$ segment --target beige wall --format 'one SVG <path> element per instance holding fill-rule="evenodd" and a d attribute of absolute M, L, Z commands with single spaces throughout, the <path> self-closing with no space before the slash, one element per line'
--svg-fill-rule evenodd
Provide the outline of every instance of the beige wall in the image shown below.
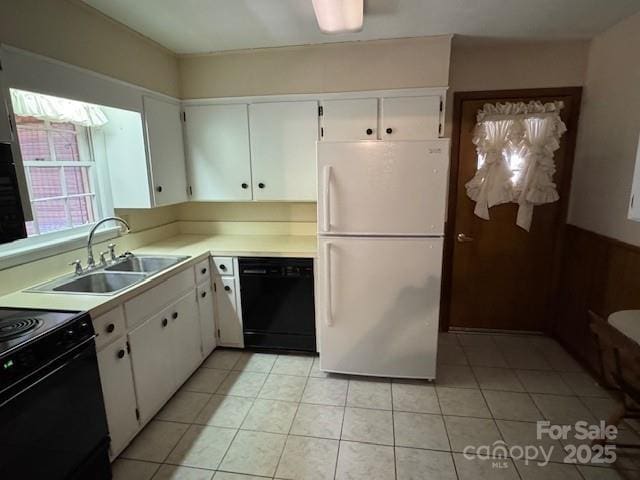
<path fill-rule="evenodd" d="M 177 205 L 177 216 L 179 220 L 188 221 L 267 222 L 316 222 L 316 203 L 287 203 L 283 202 L 265 203 L 248 202 L 230 203 L 219 203 L 191 202 Z"/>
<path fill-rule="evenodd" d="M 640 245 L 640 223 L 628 220 L 627 216 L 640 123 L 640 13 L 618 24 L 594 39 L 590 51 L 579 131 L 569 217 L 569 222 L 586 229 L 636 245 Z"/>
<path fill-rule="evenodd" d="M 464 37 L 454 37 L 452 52 L 450 85 L 452 91 L 465 91 L 534 88 L 578 86 L 583 84 L 587 66 L 589 42 L 584 40 L 570 41 L 525 42 L 521 41 L 487 40 Z"/>
<path fill-rule="evenodd" d="M 450 50 L 450 36 L 439 36 L 405 39 L 262 49 L 219 54 L 191 56 L 180 56 L 179 63 L 182 98 L 197 98 L 298 93 L 316 93 L 399 88 L 442 86 L 448 85 Z"/>
<path fill-rule="evenodd" d="M 85 68 L 176 97 L 179 93 L 177 59 L 173 53 L 108 18 L 77 0 L 1 0 L 0 5 L 0 42 Z"/>

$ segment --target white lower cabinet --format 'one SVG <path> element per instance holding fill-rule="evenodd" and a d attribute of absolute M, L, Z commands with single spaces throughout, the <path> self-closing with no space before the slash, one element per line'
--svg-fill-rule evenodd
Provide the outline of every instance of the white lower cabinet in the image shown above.
<path fill-rule="evenodd" d="M 215 289 L 217 313 L 217 323 L 219 344 L 223 346 L 240 347 L 244 347 L 243 336 L 243 332 L 240 308 L 240 300 L 237 292 L 239 285 L 238 279 L 231 277 L 218 277 L 214 280 L 215 284 Z"/>
<path fill-rule="evenodd" d="M 203 355 L 205 357 L 209 355 L 216 347 L 216 328 L 214 308 L 213 292 L 211 283 L 210 281 L 197 286 L 197 291 L 198 313 L 199 313 Z"/>
<path fill-rule="evenodd" d="M 123 337 L 99 351 L 97 356 L 109 430 L 111 439 L 110 450 L 110 458 L 115 458 L 124 448 L 140 427 L 136 414 L 136 401 L 130 359 L 127 349 L 126 337 Z"/>
<path fill-rule="evenodd" d="M 202 361 L 202 344 L 200 322 L 197 302 L 195 292 L 193 291 L 180 299 L 170 308 L 171 334 L 173 361 L 174 389 L 184 383 Z"/>
<path fill-rule="evenodd" d="M 175 384 L 172 372 L 173 366 L 172 352 L 173 345 L 171 332 L 170 313 L 167 309 L 150 318 L 132 331 L 128 335 L 131 352 L 132 367 L 139 412 L 143 424 L 156 413 L 172 393 Z"/>

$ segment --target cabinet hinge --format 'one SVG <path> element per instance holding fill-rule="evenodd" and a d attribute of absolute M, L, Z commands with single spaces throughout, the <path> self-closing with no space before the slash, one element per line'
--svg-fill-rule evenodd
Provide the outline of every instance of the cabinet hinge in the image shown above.
<path fill-rule="evenodd" d="M 319 106 L 318 109 L 318 114 L 319 116 L 323 116 L 323 106 Z"/>
<path fill-rule="evenodd" d="M 219 340 L 220 337 L 220 330 L 218 327 L 217 332 L 217 336 Z"/>
<path fill-rule="evenodd" d="M 183 122 L 186 122 L 186 112 L 182 112 L 182 116 Z"/>
<path fill-rule="evenodd" d="M 0 59 L 0 71 L 4 70 L 3 69 L 2 61 Z"/>
<path fill-rule="evenodd" d="M 439 106 L 439 111 L 442 112 L 443 110 L 443 102 L 441 99 Z"/>
<path fill-rule="evenodd" d="M 188 193 L 189 195 L 193 195 L 192 186 L 189 186 L 188 189 Z"/>
<path fill-rule="evenodd" d="M 442 123 L 440 123 L 439 126 L 438 131 L 439 135 L 442 134 Z"/>
<path fill-rule="evenodd" d="M 632 194 L 631 199 L 630 208 L 633 209 L 634 203 L 635 194 Z"/>
<path fill-rule="evenodd" d="M 139 421 L 140 417 L 140 413 L 138 408 L 136 408 L 135 411 L 136 419 L 138 419 Z"/>
<path fill-rule="evenodd" d="M 126 349 L 128 354 L 131 353 L 131 349 L 129 341 L 127 341 L 126 344 Z"/>
<path fill-rule="evenodd" d="M 213 289 L 215 293 L 217 290 L 216 283 L 214 281 L 213 285 Z"/>
<path fill-rule="evenodd" d="M 324 129 L 325 128 L 321 127 L 321 133 L 320 131 L 321 135 L 320 134 L 321 138 L 324 136 Z"/>

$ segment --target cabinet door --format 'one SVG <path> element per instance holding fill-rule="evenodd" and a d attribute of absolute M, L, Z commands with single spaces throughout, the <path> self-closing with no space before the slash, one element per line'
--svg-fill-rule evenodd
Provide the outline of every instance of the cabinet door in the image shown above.
<path fill-rule="evenodd" d="M 255 103 L 249 106 L 250 122 L 251 156 L 253 183 L 253 200 L 312 201 L 316 201 L 316 178 L 315 174 L 316 144 L 318 137 L 318 103 L 314 101 Z"/>
<path fill-rule="evenodd" d="M 243 346 L 243 340 L 242 321 L 238 313 L 236 291 L 236 280 L 232 277 L 222 278 L 218 277 L 214 281 L 216 285 L 216 297 L 217 319 L 218 336 L 220 345 L 227 346 Z"/>
<path fill-rule="evenodd" d="M 155 206 L 173 204 L 187 201 L 186 180 L 186 173 L 182 127 L 180 119 L 180 105 L 151 97 L 145 96 L 143 100 L 147 139 L 152 175 Z"/>
<path fill-rule="evenodd" d="M 211 283 L 207 282 L 197 287 L 197 292 L 198 310 L 202 342 L 203 355 L 206 357 L 215 349 L 216 343 L 216 327 L 214 315 L 213 293 Z"/>
<path fill-rule="evenodd" d="M 128 442 L 138 430 L 139 426 L 136 414 L 136 400 L 130 358 L 127 352 L 126 338 L 122 338 L 101 350 L 97 355 L 108 425 L 111 440 L 110 455 L 113 459 L 122 451 Z"/>
<path fill-rule="evenodd" d="M 234 105 L 189 106 L 185 108 L 185 127 L 187 159 L 192 200 L 203 201 L 232 201 L 237 200 L 244 201 L 252 199 L 248 116 L 247 105 Z"/>
<path fill-rule="evenodd" d="M 330 100 L 323 102 L 323 112 L 322 119 L 323 131 L 322 140 L 329 141 L 362 140 L 376 140 L 378 133 L 378 102 L 376 98 L 366 98 L 364 99 Z"/>
<path fill-rule="evenodd" d="M 201 339 L 201 332 L 195 291 L 191 291 L 168 309 L 171 323 L 173 362 L 173 370 L 175 373 L 176 386 L 182 384 L 193 372 L 198 366 L 202 360 Z"/>
<path fill-rule="evenodd" d="M 173 392 L 175 385 L 175 378 L 173 372 L 173 340 L 172 342 L 170 312 L 166 310 L 150 318 L 128 334 L 131 351 L 131 360 L 140 417 L 143 423 L 155 414 Z"/>
<path fill-rule="evenodd" d="M 420 97 L 399 97 L 383 98 L 381 110 L 382 114 L 381 131 L 381 138 L 385 140 L 417 140 L 434 139 L 439 137 L 440 115 L 440 96 L 422 96 Z"/>

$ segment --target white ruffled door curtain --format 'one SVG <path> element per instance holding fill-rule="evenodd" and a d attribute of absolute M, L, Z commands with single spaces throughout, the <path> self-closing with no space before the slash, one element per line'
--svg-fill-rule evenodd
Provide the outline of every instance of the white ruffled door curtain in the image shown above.
<path fill-rule="evenodd" d="M 532 221 L 534 206 L 558 201 L 559 197 L 553 178 L 555 172 L 554 153 L 559 147 L 559 140 L 566 131 L 566 127 L 559 114 L 564 104 L 560 101 L 544 103 L 537 101 L 530 102 L 485 104 L 478 114 L 473 139 L 478 155 L 478 169 L 475 175 L 466 185 L 467 195 L 476 202 L 474 212 L 477 216 L 486 220 L 490 219 L 489 208 L 496 205 L 513 202 L 518 204 L 516 224 L 528 232 Z"/>

